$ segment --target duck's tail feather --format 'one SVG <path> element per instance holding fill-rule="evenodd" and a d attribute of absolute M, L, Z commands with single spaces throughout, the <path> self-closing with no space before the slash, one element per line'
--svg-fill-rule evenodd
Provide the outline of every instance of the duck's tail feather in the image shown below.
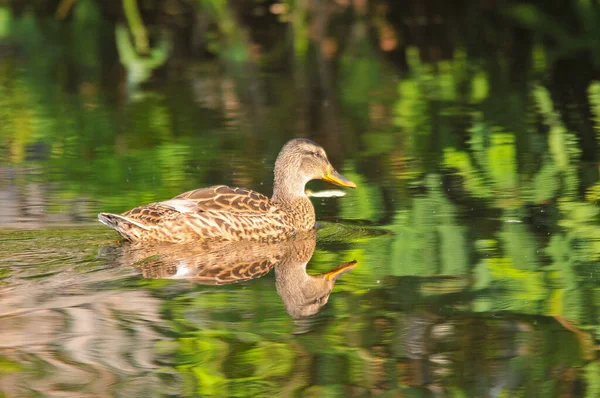
<path fill-rule="evenodd" d="M 105 225 L 115 230 L 126 239 L 131 240 L 139 240 L 139 234 L 142 230 L 147 231 L 151 229 L 148 226 L 124 216 L 110 213 L 99 213 L 98 216 L 99 221 Z"/>

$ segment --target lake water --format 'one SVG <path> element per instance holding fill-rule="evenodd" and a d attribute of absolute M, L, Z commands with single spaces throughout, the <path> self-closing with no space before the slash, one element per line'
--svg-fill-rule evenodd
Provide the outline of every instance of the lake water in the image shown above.
<path fill-rule="evenodd" d="M 409 33 L 394 54 L 376 13 L 368 23 L 358 18 L 337 22 L 340 47 L 316 34 L 307 38 L 308 53 L 281 54 L 276 45 L 258 49 L 234 34 L 219 56 L 203 59 L 180 57 L 156 69 L 122 56 L 124 50 L 111 43 L 118 30 L 92 1 L 82 1 L 69 20 L 12 11 L 0 5 L 0 396 L 94 397 L 99 396 L 320 396 L 600 397 L 600 226 L 598 219 L 600 192 L 596 139 L 600 131 L 600 83 L 585 77 L 573 82 L 557 72 L 563 52 L 545 47 L 507 21 L 493 29 L 514 33 L 512 54 L 482 54 L 474 43 L 446 43 L 436 29 L 464 24 L 439 21 L 424 43 Z M 284 143 L 297 135 L 315 140 L 325 148 L 334 166 L 359 186 L 325 198 L 318 193 L 336 188 L 321 182 L 309 182 L 320 227 L 316 234 L 279 245 L 215 249 L 208 254 L 197 247 L 135 246 L 120 242 L 116 233 L 96 221 L 98 211 L 121 212 L 145 203 L 167 199 L 187 190 L 217 184 L 247 187 L 271 195 L 273 162 Z M 341 274 L 330 282 L 325 276 L 336 269 Z M 380 42 L 369 34 L 370 29 L 379 29 Z M 574 59 L 568 67 L 586 68 Z M 404 25 L 417 30 L 411 18 Z"/>

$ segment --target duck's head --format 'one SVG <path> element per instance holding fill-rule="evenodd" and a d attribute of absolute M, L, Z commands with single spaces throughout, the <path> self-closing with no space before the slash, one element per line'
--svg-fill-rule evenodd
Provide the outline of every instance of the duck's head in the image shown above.
<path fill-rule="evenodd" d="M 300 138 L 291 140 L 283 147 L 277 158 L 275 165 L 275 183 L 274 190 L 284 190 L 288 193 L 299 196 L 304 195 L 304 188 L 306 183 L 312 180 L 319 179 L 344 187 L 356 188 L 356 184 L 343 176 L 336 171 L 329 161 L 325 151 L 319 144 L 307 139 Z"/>

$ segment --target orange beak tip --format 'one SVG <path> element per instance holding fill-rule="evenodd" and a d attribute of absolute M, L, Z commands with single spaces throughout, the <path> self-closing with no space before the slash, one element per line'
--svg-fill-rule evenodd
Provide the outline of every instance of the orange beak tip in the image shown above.
<path fill-rule="evenodd" d="M 336 281 L 339 277 L 345 273 L 350 271 L 355 268 L 358 264 L 359 263 L 355 260 L 342 264 L 335 268 L 335 269 L 325 273 L 325 277 L 331 281 Z"/>

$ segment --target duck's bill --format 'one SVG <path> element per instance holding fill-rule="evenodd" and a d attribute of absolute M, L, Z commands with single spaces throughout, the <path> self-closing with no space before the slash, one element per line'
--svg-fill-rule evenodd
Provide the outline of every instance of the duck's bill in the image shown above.
<path fill-rule="evenodd" d="M 324 274 L 325 277 L 329 280 L 333 282 L 335 282 L 340 276 L 356 267 L 359 263 L 355 260 L 350 262 L 346 263 L 340 265 L 334 269 Z"/>
<path fill-rule="evenodd" d="M 356 188 L 356 184 L 350 180 L 338 173 L 333 167 L 329 166 L 326 173 L 323 178 L 323 180 L 340 186 L 352 188 Z"/>

